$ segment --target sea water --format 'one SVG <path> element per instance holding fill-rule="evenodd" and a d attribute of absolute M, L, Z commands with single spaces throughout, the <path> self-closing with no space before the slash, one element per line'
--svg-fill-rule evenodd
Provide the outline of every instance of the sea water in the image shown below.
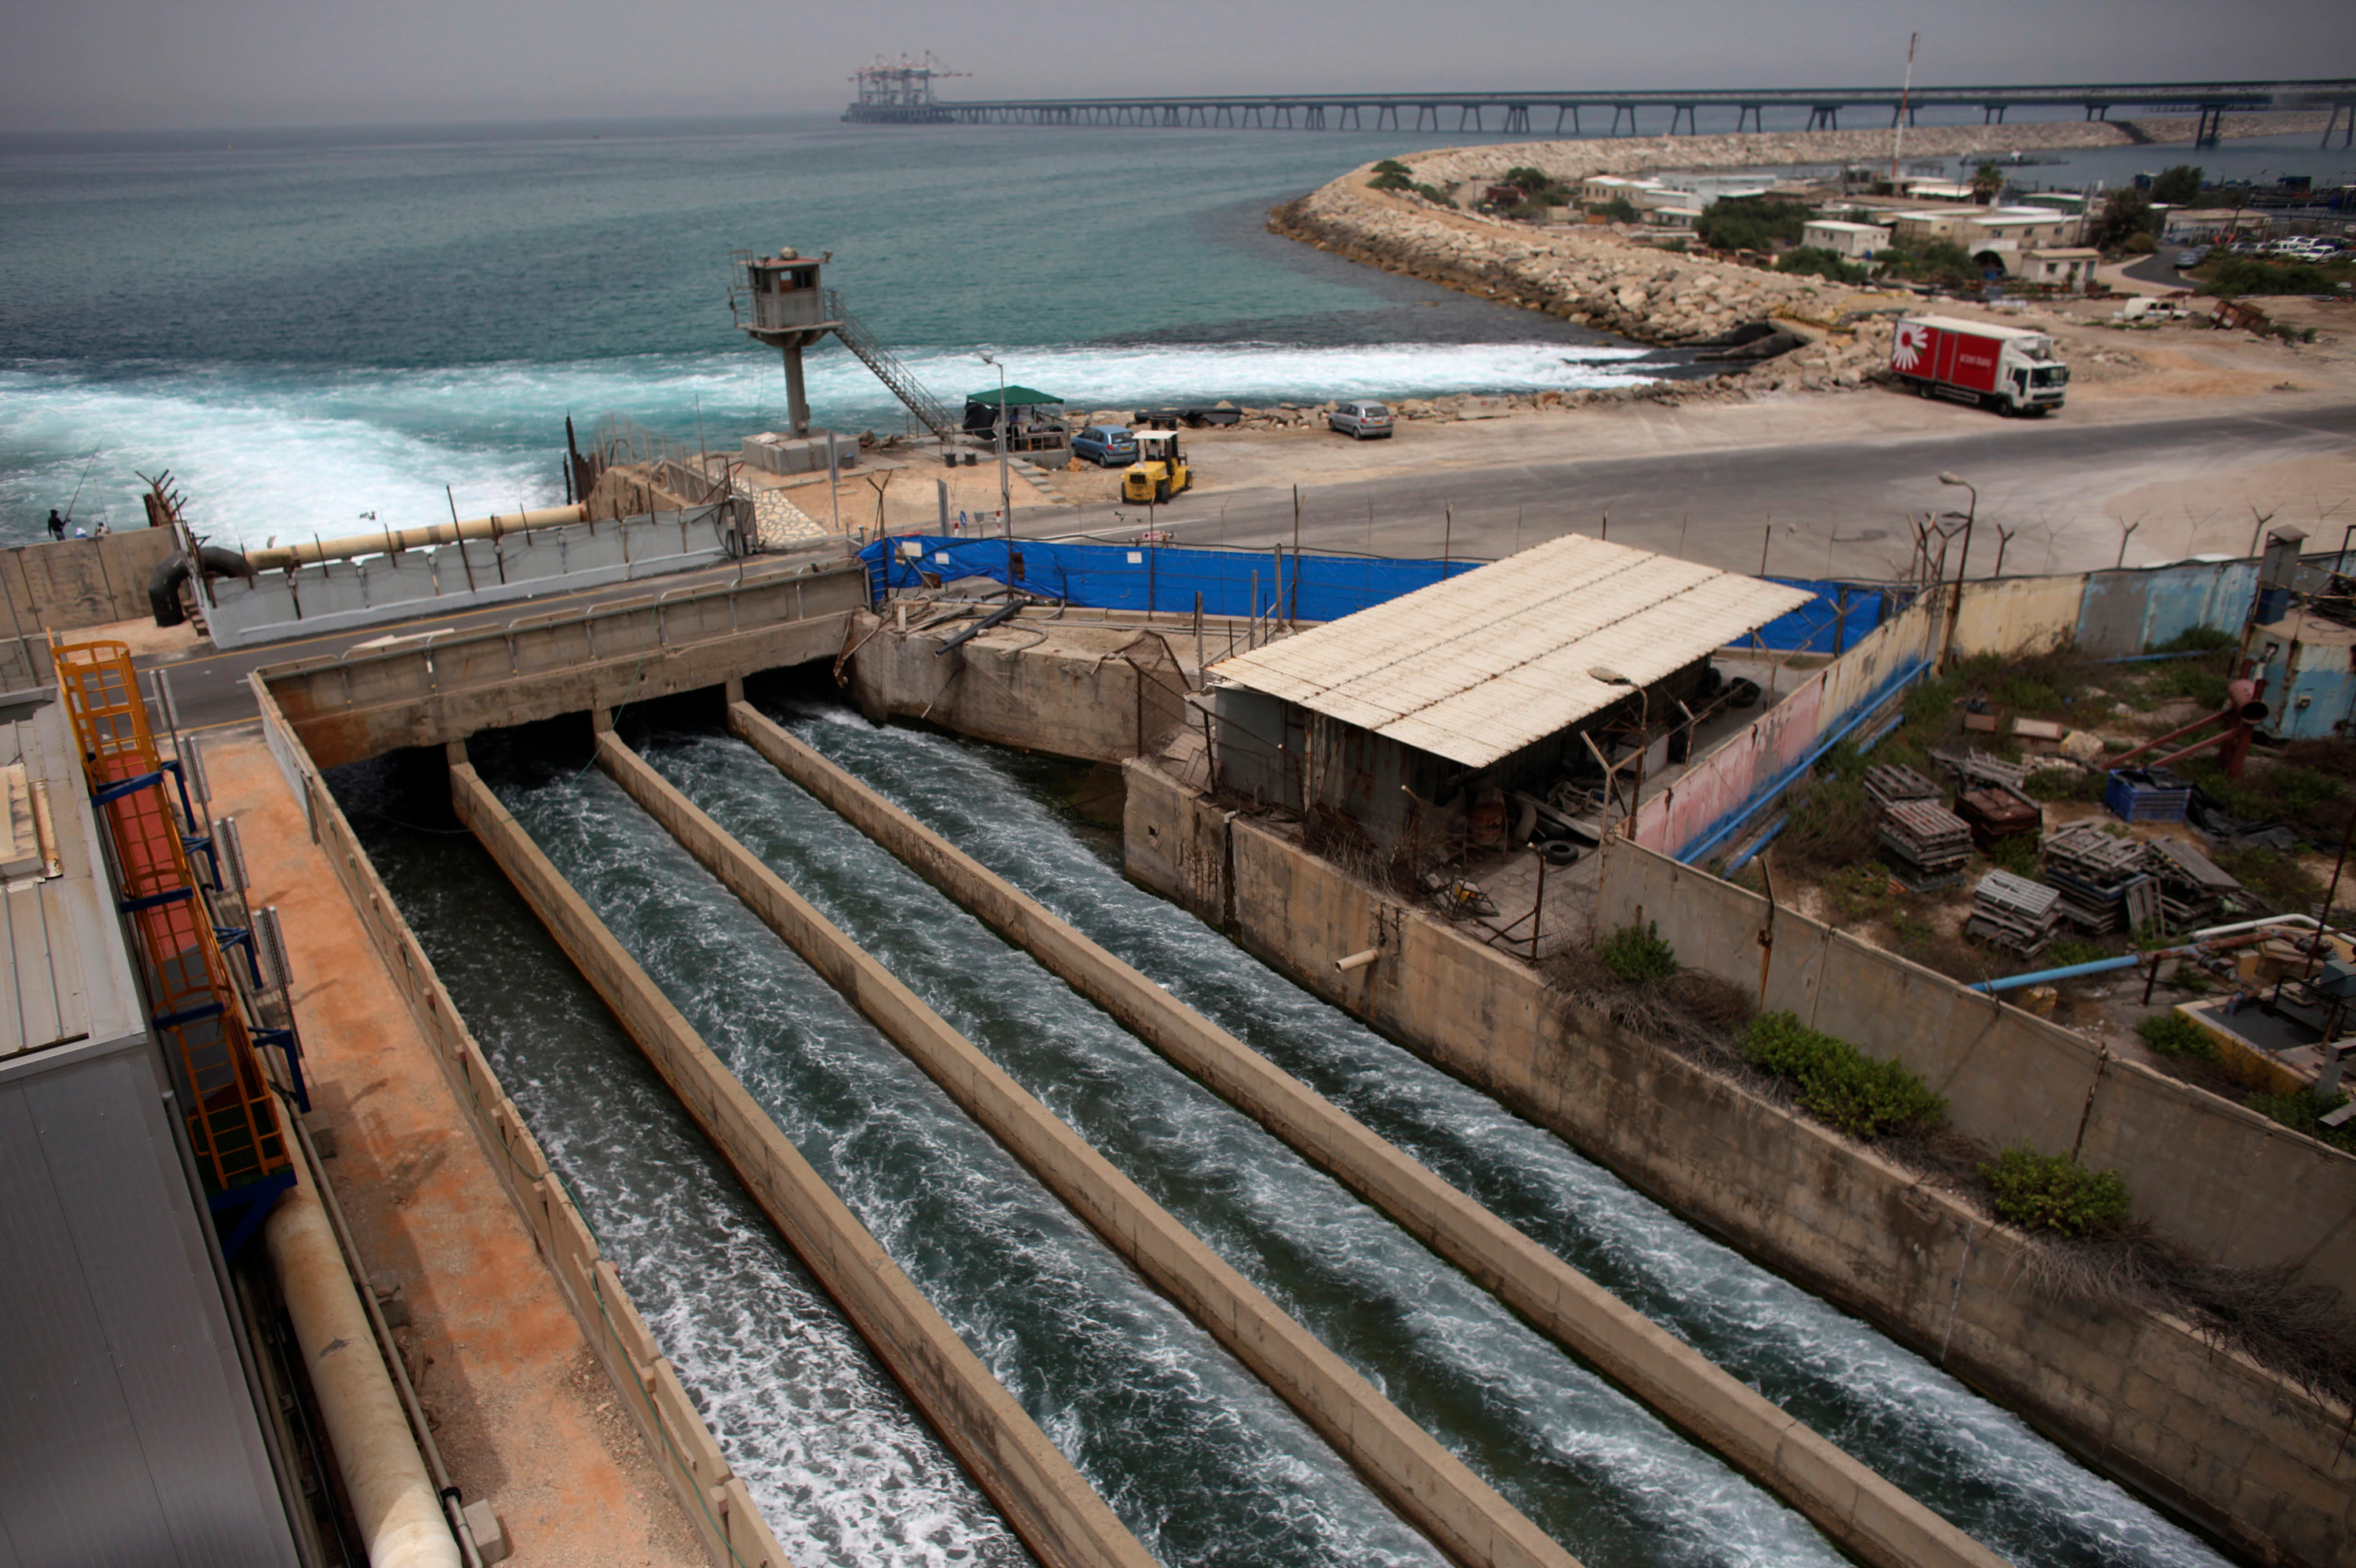
<path fill-rule="evenodd" d="M 1094 411 L 1158 402 L 1305 400 L 1599 387 L 1692 373 L 1689 358 L 1352 264 L 1266 232 L 1267 209 L 1372 158 L 1494 135 L 853 125 L 808 115 L 742 121 L 8 138 L 0 154 L 0 544 L 35 539 L 52 506 L 80 526 L 141 527 L 140 475 L 171 471 L 200 530 L 248 545 L 513 509 L 561 500 L 563 424 L 618 411 L 663 434 L 723 449 L 784 419 L 779 357 L 733 330 L 726 298 L 728 252 L 789 245 L 830 258 L 826 279 L 933 391 L 952 402 L 997 384 L 975 351 L 996 352 L 1012 378 Z M 2346 159 L 2295 136 L 2209 149 L 2108 148 L 2023 172 L 2047 184 L 2129 176 L 2172 162 L 2329 174 Z M 905 414 L 863 367 L 831 342 L 809 355 L 813 415 L 844 431 L 905 429 Z"/>

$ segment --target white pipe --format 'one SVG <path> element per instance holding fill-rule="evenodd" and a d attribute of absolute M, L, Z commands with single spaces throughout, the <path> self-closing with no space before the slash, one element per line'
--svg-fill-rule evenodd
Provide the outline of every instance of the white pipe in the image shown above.
<path fill-rule="evenodd" d="M 442 545 L 463 539 L 501 537 L 535 528 L 586 521 L 588 509 L 584 503 L 402 529 L 386 528 L 320 541 L 244 551 L 247 562 L 258 571 L 284 570 L 320 561 Z"/>
<path fill-rule="evenodd" d="M 263 1228 L 267 1248 L 356 1520 L 367 1546 L 370 1568 L 461 1568 L 460 1552 L 422 1459 L 336 1241 L 302 1161 L 294 1162 L 295 1188 L 282 1196 Z"/>
<path fill-rule="evenodd" d="M 1381 950 L 1378 946 L 1337 959 L 1334 964 L 1337 971 L 1346 973 L 1372 964 L 1379 957 Z"/>

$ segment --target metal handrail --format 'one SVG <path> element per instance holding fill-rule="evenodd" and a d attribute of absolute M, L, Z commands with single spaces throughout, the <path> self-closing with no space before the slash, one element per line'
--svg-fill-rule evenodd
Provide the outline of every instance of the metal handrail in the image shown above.
<path fill-rule="evenodd" d="M 914 375 L 843 304 L 839 290 L 824 290 L 824 315 L 833 322 L 836 335 L 930 432 L 946 441 L 961 434 L 961 426 Z"/>

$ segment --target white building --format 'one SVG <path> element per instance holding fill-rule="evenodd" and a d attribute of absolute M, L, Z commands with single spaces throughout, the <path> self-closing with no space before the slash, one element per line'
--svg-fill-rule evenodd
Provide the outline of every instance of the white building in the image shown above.
<path fill-rule="evenodd" d="M 1638 191 L 1632 199 L 1643 222 L 1653 227 L 1689 229 L 1694 228 L 1706 207 L 1702 197 L 1689 192 L 1654 187 Z"/>
<path fill-rule="evenodd" d="M 1828 251 L 1851 260 L 1866 260 L 1890 243 L 1892 231 L 1889 227 L 1836 219 L 1811 219 L 1803 226 L 1801 244 L 1805 247 Z"/>
<path fill-rule="evenodd" d="M 1606 205 L 1616 199 L 1624 199 L 1636 206 L 1639 193 L 1664 189 L 1657 182 L 1597 174 L 1583 179 L 1580 186 L 1578 198 L 1581 205 L 1596 206 Z"/>
<path fill-rule="evenodd" d="M 2023 250 L 2019 253 L 2018 265 L 2008 268 L 2009 274 L 2020 282 L 2051 285 L 2072 292 L 2083 292 L 2093 281 L 2101 252 L 2092 248 L 2062 248 Z"/>

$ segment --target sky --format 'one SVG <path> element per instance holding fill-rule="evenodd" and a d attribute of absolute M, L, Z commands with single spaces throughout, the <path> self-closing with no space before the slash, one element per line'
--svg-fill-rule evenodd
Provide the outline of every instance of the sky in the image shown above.
<path fill-rule="evenodd" d="M 882 0 L 819 5 L 777 0 L 11 0 L 0 59 L 0 132 L 419 123 L 820 112 L 840 108 L 851 69 L 880 54 L 931 53 L 971 77 L 941 84 L 943 97 L 1021 97 L 1211 92 L 1862 85 L 1898 80 L 1911 31 L 1923 34 L 1916 79 L 1935 84 L 2249 79 L 2356 74 L 2356 4 L 2335 0 L 1943 0 L 1938 5 L 1871 0 L 1208 0 L 1123 5 L 1076 0 Z"/>

